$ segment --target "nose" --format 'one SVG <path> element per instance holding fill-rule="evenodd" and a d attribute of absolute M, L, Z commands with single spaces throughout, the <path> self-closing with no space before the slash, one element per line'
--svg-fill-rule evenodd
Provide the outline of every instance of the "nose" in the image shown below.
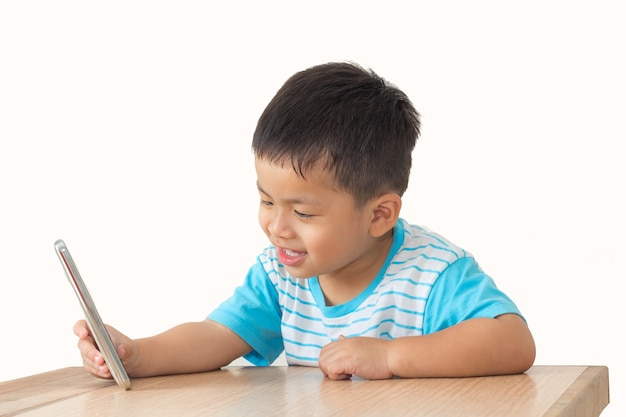
<path fill-rule="evenodd" d="M 288 238 L 292 237 L 293 231 L 288 218 L 288 214 L 281 210 L 276 210 L 270 217 L 267 225 L 267 229 L 270 235 L 276 237 L 283 238 Z"/>

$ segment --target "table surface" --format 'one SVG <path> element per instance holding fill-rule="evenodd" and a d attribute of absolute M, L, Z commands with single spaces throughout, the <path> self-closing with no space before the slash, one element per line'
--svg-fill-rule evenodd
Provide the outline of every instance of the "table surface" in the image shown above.
<path fill-rule="evenodd" d="M 112 381 L 95 378 L 78 367 L 66 368 L 0 383 L 0 416 L 115 416 L 119 415 L 182 416 L 262 416 L 284 415 L 295 416 L 431 416 L 584 417 L 597 417 L 609 402 L 608 368 L 604 366 L 535 366 L 521 375 L 468 378 L 440 378 L 369 380 L 359 379 L 333 381 L 325 378 L 318 368 L 271 366 L 267 367 L 227 367 L 217 371 L 193 374 L 132 379 L 132 389 L 124 391 Z"/>

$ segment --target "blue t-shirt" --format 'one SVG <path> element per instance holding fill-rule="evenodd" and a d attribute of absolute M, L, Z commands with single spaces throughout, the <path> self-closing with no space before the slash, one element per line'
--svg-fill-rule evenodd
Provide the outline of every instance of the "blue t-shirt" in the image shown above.
<path fill-rule="evenodd" d="M 317 276 L 303 279 L 292 277 L 278 260 L 276 249 L 272 246 L 266 248 L 249 271 L 242 286 L 207 317 L 230 328 L 254 349 L 245 358 L 257 365 L 267 365 L 273 362 L 284 349 L 288 365 L 316 366 L 321 348 L 342 335 L 346 337 L 366 336 L 387 339 L 430 334 L 471 318 L 491 318 L 508 313 L 521 314 L 511 299 L 496 287 L 492 279 L 482 271 L 472 255 L 435 233 L 421 226 L 411 225 L 401 218 L 394 227 L 393 242 L 385 263 L 371 284 L 358 296 L 346 303 L 327 307 Z"/>

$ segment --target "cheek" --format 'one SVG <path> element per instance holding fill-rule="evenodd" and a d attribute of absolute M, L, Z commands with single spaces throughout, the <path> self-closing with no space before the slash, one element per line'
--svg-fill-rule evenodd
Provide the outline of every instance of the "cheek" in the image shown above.
<path fill-rule="evenodd" d="M 326 233 L 318 231 L 313 231 L 309 233 L 301 233 L 300 238 L 306 242 L 307 251 L 314 253 L 319 258 L 334 258 L 343 254 L 346 250 L 346 245 L 342 238 L 334 231 Z"/>
<path fill-rule="evenodd" d="M 315 247 L 317 252 L 326 256 L 333 258 L 340 258 L 345 256 L 350 257 L 355 253 L 360 252 L 367 241 L 367 236 L 360 233 L 358 229 L 336 225 L 337 226 L 325 231 L 325 233 L 315 234 L 311 236 L 310 240 Z"/>
<path fill-rule="evenodd" d="M 269 217 L 266 212 L 263 208 L 264 207 L 260 207 L 258 213 L 258 222 L 263 232 L 267 235 L 268 235 L 268 227 Z"/>

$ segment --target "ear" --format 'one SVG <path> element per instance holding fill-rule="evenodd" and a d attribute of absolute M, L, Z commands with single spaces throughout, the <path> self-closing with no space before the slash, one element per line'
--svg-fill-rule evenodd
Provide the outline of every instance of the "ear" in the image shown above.
<path fill-rule="evenodd" d="M 387 193 L 373 200 L 370 204 L 372 211 L 369 234 L 374 237 L 379 237 L 383 235 L 393 228 L 399 217 L 402 201 L 401 197 L 395 193 Z"/>

